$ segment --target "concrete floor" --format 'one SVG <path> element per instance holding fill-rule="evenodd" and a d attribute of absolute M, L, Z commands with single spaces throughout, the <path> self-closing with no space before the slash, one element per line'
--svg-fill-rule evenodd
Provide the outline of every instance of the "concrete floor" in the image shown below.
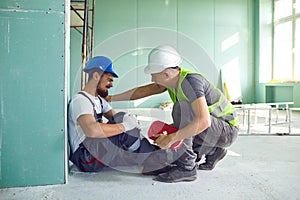
<path fill-rule="evenodd" d="M 174 183 L 170 184 L 153 181 L 151 176 L 144 176 L 139 174 L 127 173 L 108 169 L 99 173 L 83 173 L 74 171 L 69 176 L 68 184 L 62 185 L 43 186 L 0 189 L 0 200 L 23 199 L 29 199 L 33 200 L 48 199 L 76 200 L 83 199 L 109 199 L 113 200 L 154 199 L 230 199 L 300 199 L 300 136 L 252 135 L 241 134 L 233 145 L 228 149 L 229 151 L 225 158 L 219 163 L 213 171 L 198 171 L 198 178 L 195 182 L 181 183 Z"/>

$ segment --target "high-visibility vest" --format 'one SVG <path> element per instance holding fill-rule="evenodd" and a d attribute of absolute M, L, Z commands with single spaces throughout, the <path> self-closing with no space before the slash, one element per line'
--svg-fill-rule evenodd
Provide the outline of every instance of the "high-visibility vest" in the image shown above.
<path fill-rule="evenodd" d="M 174 88 L 168 88 L 169 95 L 173 102 L 185 100 L 184 101 L 190 102 L 189 100 L 184 93 L 181 86 L 183 81 L 188 74 L 195 74 L 199 75 L 209 82 L 216 92 L 218 92 L 220 97 L 218 101 L 217 102 L 213 104 L 208 106 L 209 113 L 214 116 L 220 118 L 221 118 L 227 121 L 232 125 L 237 127 L 239 123 L 238 118 L 235 112 L 234 113 L 235 108 L 234 107 L 231 103 L 226 100 L 224 94 L 209 81 L 205 78 L 202 74 L 195 72 L 182 68 L 181 67 L 180 77 L 179 79 L 177 91 L 177 96 Z"/>

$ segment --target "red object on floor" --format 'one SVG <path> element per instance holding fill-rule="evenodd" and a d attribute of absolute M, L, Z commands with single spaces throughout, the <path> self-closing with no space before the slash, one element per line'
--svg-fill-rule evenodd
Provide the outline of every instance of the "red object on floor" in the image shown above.
<path fill-rule="evenodd" d="M 148 137 L 154 141 L 155 141 L 157 137 L 156 136 L 160 134 L 168 134 L 166 135 L 176 132 L 178 129 L 176 127 L 169 125 L 161 121 L 154 121 L 150 126 L 148 132 Z M 172 150 L 176 150 L 180 148 L 182 144 L 183 140 L 179 141 L 178 141 L 171 145 L 170 149 Z"/>

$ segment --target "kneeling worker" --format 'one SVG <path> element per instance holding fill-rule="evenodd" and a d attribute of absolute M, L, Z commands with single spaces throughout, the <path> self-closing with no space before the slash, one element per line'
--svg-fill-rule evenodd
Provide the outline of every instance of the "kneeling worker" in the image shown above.
<path fill-rule="evenodd" d="M 151 74 L 154 83 L 129 90 L 123 93 L 107 97 L 107 101 L 113 101 L 134 100 L 156 94 L 159 94 L 168 91 L 170 97 L 174 103 L 172 114 L 174 125 L 180 130 L 168 135 L 160 135 L 155 142 L 161 148 L 167 148 L 175 142 L 183 140 L 184 153 L 182 153 L 174 163 L 174 167 L 166 172 L 159 174 L 156 180 L 167 182 L 186 181 L 191 181 L 195 179 L 196 171 L 196 161 L 199 161 L 202 155 L 206 155 L 206 163 L 200 164 L 197 169 L 204 170 L 212 170 L 215 166 L 226 154 L 226 147 L 230 146 L 235 140 L 238 133 L 238 119 L 234 107 L 226 99 L 220 90 L 218 89 L 200 73 L 188 70 L 180 67 L 182 59 L 178 52 L 172 47 L 168 45 L 162 45 L 152 50 L 148 57 L 148 64 L 144 70 L 146 74 Z"/>

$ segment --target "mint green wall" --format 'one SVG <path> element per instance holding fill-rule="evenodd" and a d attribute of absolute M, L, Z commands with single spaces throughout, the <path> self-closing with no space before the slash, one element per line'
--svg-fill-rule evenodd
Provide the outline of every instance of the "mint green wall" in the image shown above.
<path fill-rule="evenodd" d="M 254 73 L 253 69 L 254 63 L 253 47 L 254 49 L 253 40 L 254 27 L 253 24 L 253 9 L 254 5 L 252 0 L 225 0 L 227 1 L 219 0 L 215 0 L 215 7 L 214 11 L 215 21 L 215 40 L 214 38 L 215 62 L 219 68 L 227 64 L 236 62 L 238 65 L 242 96 L 243 103 L 252 103 L 253 101 Z M 229 48 L 222 52 L 222 48 L 221 47 L 225 41 L 230 38 L 236 34 L 238 37 L 238 42 Z M 234 71 L 231 76 L 237 76 Z"/>
<path fill-rule="evenodd" d="M 272 0 L 255 0 L 254 16 L 255 24 L 255 58 L 254 56 L 255 64 L 254 66 L 255 70 L 255 79 L 254 102 L 259 103 L 266 102 L 265 83 L 272 79 L 271 74 L 272 76 L 272 22 Z"/>
<path fill-rule="evenodd" d="M 293 107 L 299 108 L 300 106 L 300 92 L 299 94 L 300 88 L 300 83 L 259 83 L 260 87 L 262 88 L 261 97 L 263 100 L 263 102 L 269 102 L 267 103 L 278 102 L 294 102 L 294 104 L 290 106 Z"/>
<path fill-rule="evenodd" d="M 65 183 L 64 168 L 64 57 L 64 0 L 57 1 L 51 0 L 43 1 L 37 0 L 25 1 L 21 1 L 0 0 L 0 25 L 1 29 L 0 34 L 0 62 L 0 119 L 0 188 L 21 186 L 55 184 L 61 183 Z"/>
<path fill-rule="evenodd" d="M 293 99 L 292 99 L 294 102 L 294 107 L 298 107 L 299 109 L 300 105 L 300 83 L 297 83 L 293 84 Z"/>
<path fill-rule="evenodd" d="M 158 0 L 114 0 L 110 1 L 100 0 L 96 0 L 95 15 L 95 48 L 94 55 L 106 55 L 114 60 L 116 71 L 120 74 L 120 78 L 115 81 L 114 88 L 110 90 L 112 94 L 121 92 L 138 85 L 149 83 L 151 79 L 149 75 L 144 74 L 143 69 L 147 62 L 147 56 L 152 47 L 162 44 L 170 44 L 176 47 L 185 59 L 181 67 L 193 69 L 202 73 L 221 88 L 220 71 L 221 67 L 232 60 L 237 59 L 240 71 L 242 94 L 244 102 L 253 102 L 254 74 L 253 46 L 254 34 L 253 26 L 254 0 L 168 0 L 164 1 Z M 123 102 L 113 103 L 113 107 L 156 107 L 163 101 L 169 99 L 167 94 L 163 94 L 136 102 Z M 223 42 L 234 34 L 238 34 L 239 39 L 237 43 L 223 53 L 221 49 Z M 72 71 L 78 71 L 78 64 L 73 63 L 72 66 Z M 72 48 L 71 59 L 75 61 L 74 55 L 79 56 Z M 75 87 L 73 93 L 80 89 Z M 71 81 L 76 82 L 73 77 Z M 71 40 L 75 42 L 71 36 Z"/>
<path fill-rule="evenodd" d="M 96 0 L 95 13 L 95 48 L 94 55 L 106 55 L 113 59 L 116 70 L 121 77 L 115 81 L 114 88 L 111 89 L 111 93 L 118 93 L 139 85 L 149 83 L 152 78 L 148 75 L 144 74 L 143 69 L 147 62 L 147 56 L 152 47 L 162 44 L 170 44 L 176 47 L 183 56 L 184 60 L 182 67 L 194 69 L 202 73 L 206 76 L 213 82 L 220 87 L 220 70 L 222 66 L 233 60 L 237 60 L 240 71 L 241 86 L 243 99 L 244 102 L 253 102 L 254 97 L 253 94 L 254 83 L 253 69 L 254 64 L 253 55 L 253 18 L 254 4 L 252 0 L 163 0 L 113 0 L 109 1 L 101 0 Z M 167 94 L 163 94 L 139 101 L 131 102 L 121 102 L 113 103 L 113 107 L 157 107 L 163 101 L 169 99 Z M 234 34 L 238 34 L 238 43 L 225 51 L 222 51 L 222 43 Z M 78 71 L 79 64 L 72 64 L 72 71 Z M 76 41 L 72 39 L 72 45 L 82 42 L 80 40 Z M 71 78 L 71 83 L 77 81 Z"/>

